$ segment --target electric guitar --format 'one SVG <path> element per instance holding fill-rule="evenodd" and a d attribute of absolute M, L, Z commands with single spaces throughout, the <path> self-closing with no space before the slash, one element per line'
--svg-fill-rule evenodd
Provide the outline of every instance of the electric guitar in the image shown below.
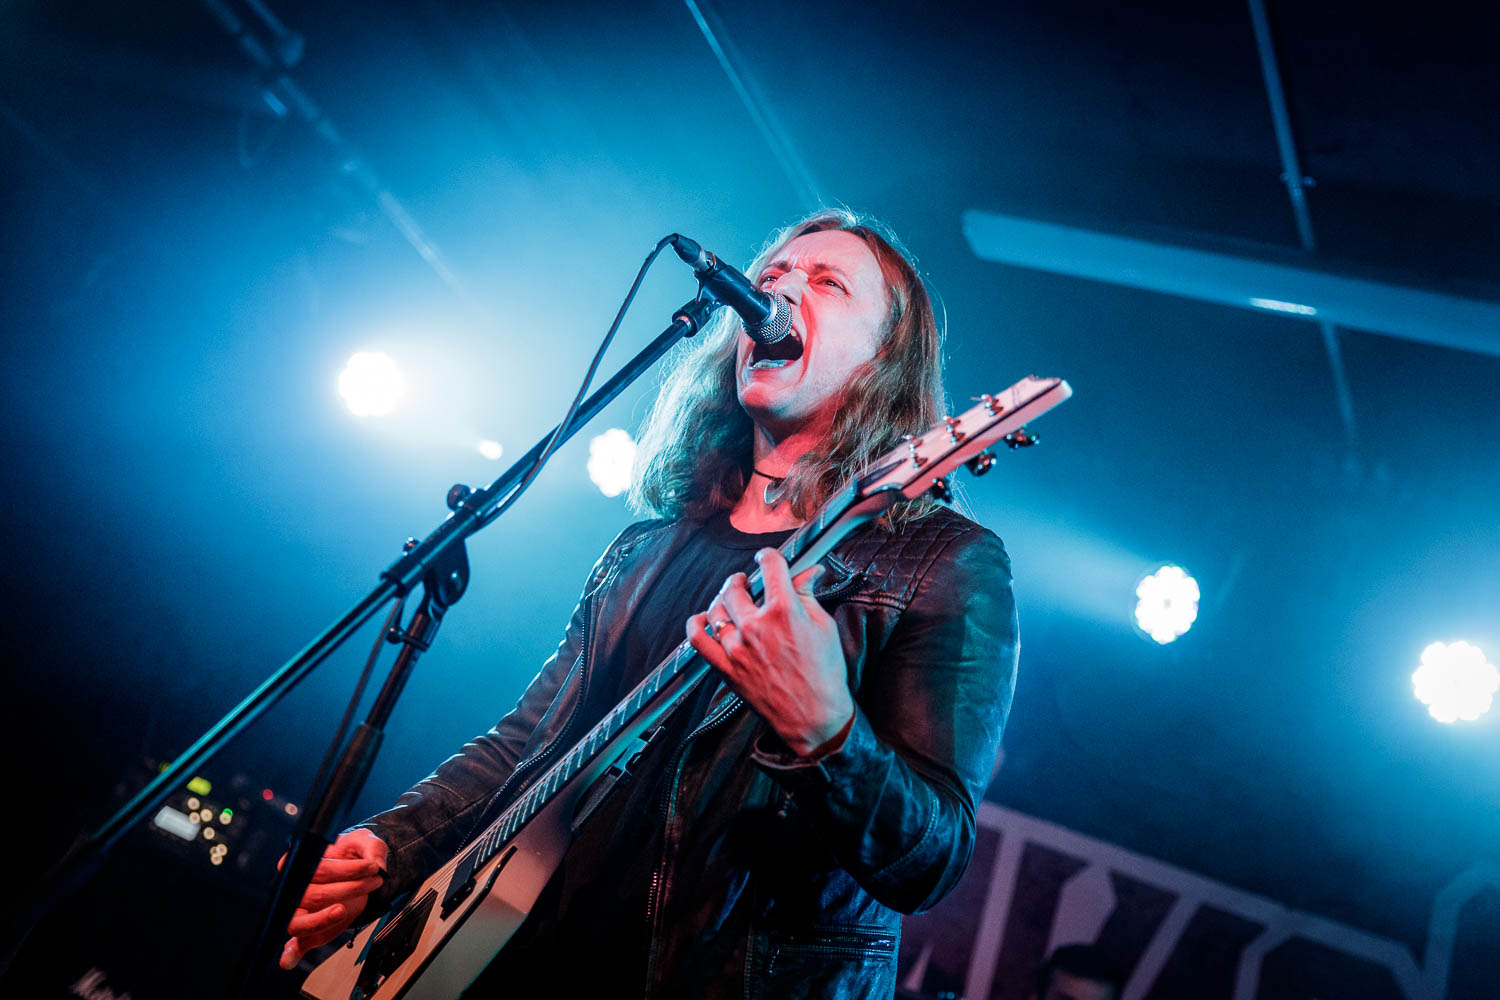
<path fill-rule="evenodd" d="M 633 755 L 643 735 L 678 705 L 711 669 L 685 641 L 570 749 L 533 778 L 489 827 L 418 887 L 406 905 L 362 930 L 317 967 L 303 984 L 302 993 L 317 1000 L 454 1000 L 472 983 L 519 928 L 560 862 L 585 816 L 579 813 L 590 789 L 618 762 Z M 1067 399 L 1072 391 L 1064 380 L 1027 377 L 997 395 L 982 395 L 978 404 L 957 418 L 949 417 L 919 437 L 910 437 L 849 484 L 780 547 L 794 575 L 814 565 L 848 534 L 898 502 L 931 491 L 940 499 L 949 499 L 948 475 L 962 465 L 981 476 L 995 461 L 990 447 L 1003 440 L 1013 448 L 1035 443 L 1024 424 Z M 756 570 L 746 584 L 753 597 L 761 597 L 764 583 Z"/>

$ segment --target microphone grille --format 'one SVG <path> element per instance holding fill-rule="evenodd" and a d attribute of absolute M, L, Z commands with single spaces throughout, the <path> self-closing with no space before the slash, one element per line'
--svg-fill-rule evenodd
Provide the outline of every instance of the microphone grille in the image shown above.
<path fill-rule="evenodd" d="M 746 329 L 747 335 L 753 340 L 762 344 L 772 344 L 784 339 L 790 331 L 792 320 L 792 310 L 789 300 L 782 295 L 773 293 L 770 297 L 772 301 L 772 311 L 764 322 L 759 324 L 747 324 Z"/>

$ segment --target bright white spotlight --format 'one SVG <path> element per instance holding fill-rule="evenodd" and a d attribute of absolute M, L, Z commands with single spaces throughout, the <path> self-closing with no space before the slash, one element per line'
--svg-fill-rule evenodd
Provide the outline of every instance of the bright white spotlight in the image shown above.
<path fill-rule="evenodd" d="M 1487 662 L 1484 652 L 1478 647 L 1462 640 L 1449 644 L 1435 642 L 1426 647 L 1421 654 L 1421 664 L 1412 676 L 1415 697 L 1428 706 L 1429 715 L 1440 722 L 1452 723 L 1460 719 L 1474 721 L 1491 708 L 1495 694 L 1500 688 L 1500 669 Z"/>
<path fill-rule="evenodd" d="M 479 453 L 485 458 L 492 461 L 497 461 L 503 456 L 503 447 L 499 442 L 489 439 L 479 440 L 476 447 Z"/>
<path fill-rule="evenodd" d="M 390 413 L 405 390 L 405 381 L 394 361 L 383 352 L 362 352 L 352 355 L 338 379 L 338 390 L 351 412 L 358 416 L 380 416 Z"/>
<path fill-rule="evenodd" d="M 1135 620 L 1139 628 L 1159 644 L 1170 643 L 1187 632 L 1197 617 L 1200 592 L 1197 582 L 1179 566 L 1168 564 L 1142 579 L 1135 588 L 1138 600 L 1135 612 Z"/>
<path fill-rule="evenodd" d="M 616 428 L 593 438 L 590 443 L 587 470 L 590 478 L 606 497 L 614 497 L 625 491 L 629 486 L 636 450 L 636 443 L 626 431 Z"/>

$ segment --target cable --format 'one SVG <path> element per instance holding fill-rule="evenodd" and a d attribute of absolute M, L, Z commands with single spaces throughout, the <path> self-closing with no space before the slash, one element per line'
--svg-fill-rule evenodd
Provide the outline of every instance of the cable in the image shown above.
<path fill-rule="evenodd" d="M 671 243 L 673 235 L 661 239 L 646 257 L 612 323 L 601 343 L 569 408 L 546 445 L 516 487 L 496 509 L 483 520 L 486 524 L 503 514 L 529 486 L 549 459 L 560 441 L 564 439 L 602 361 L 647 272 L 663 249 Z"/>

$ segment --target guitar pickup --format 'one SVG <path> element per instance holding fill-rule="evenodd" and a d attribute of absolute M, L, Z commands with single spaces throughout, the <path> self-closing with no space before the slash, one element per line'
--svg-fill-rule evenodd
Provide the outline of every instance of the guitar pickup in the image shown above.
<path fill-rule="evenodd" d="M 468 850 L 460 860 L 444 894 L 439 914 L 441 918 L 446 919 L 457 905 L 471 894 L 475 886 L 474 870 L 478 853 L 478 850 Z"/>
<path fill-rule="evenodd" d="M 429 890 L 371 938 L 365 958 L 361 964 L 355 988 L 351 995 L 356 998 L 370 997 L 392 972 L 396 971 L 415 950 L 437 894 Z"/>

